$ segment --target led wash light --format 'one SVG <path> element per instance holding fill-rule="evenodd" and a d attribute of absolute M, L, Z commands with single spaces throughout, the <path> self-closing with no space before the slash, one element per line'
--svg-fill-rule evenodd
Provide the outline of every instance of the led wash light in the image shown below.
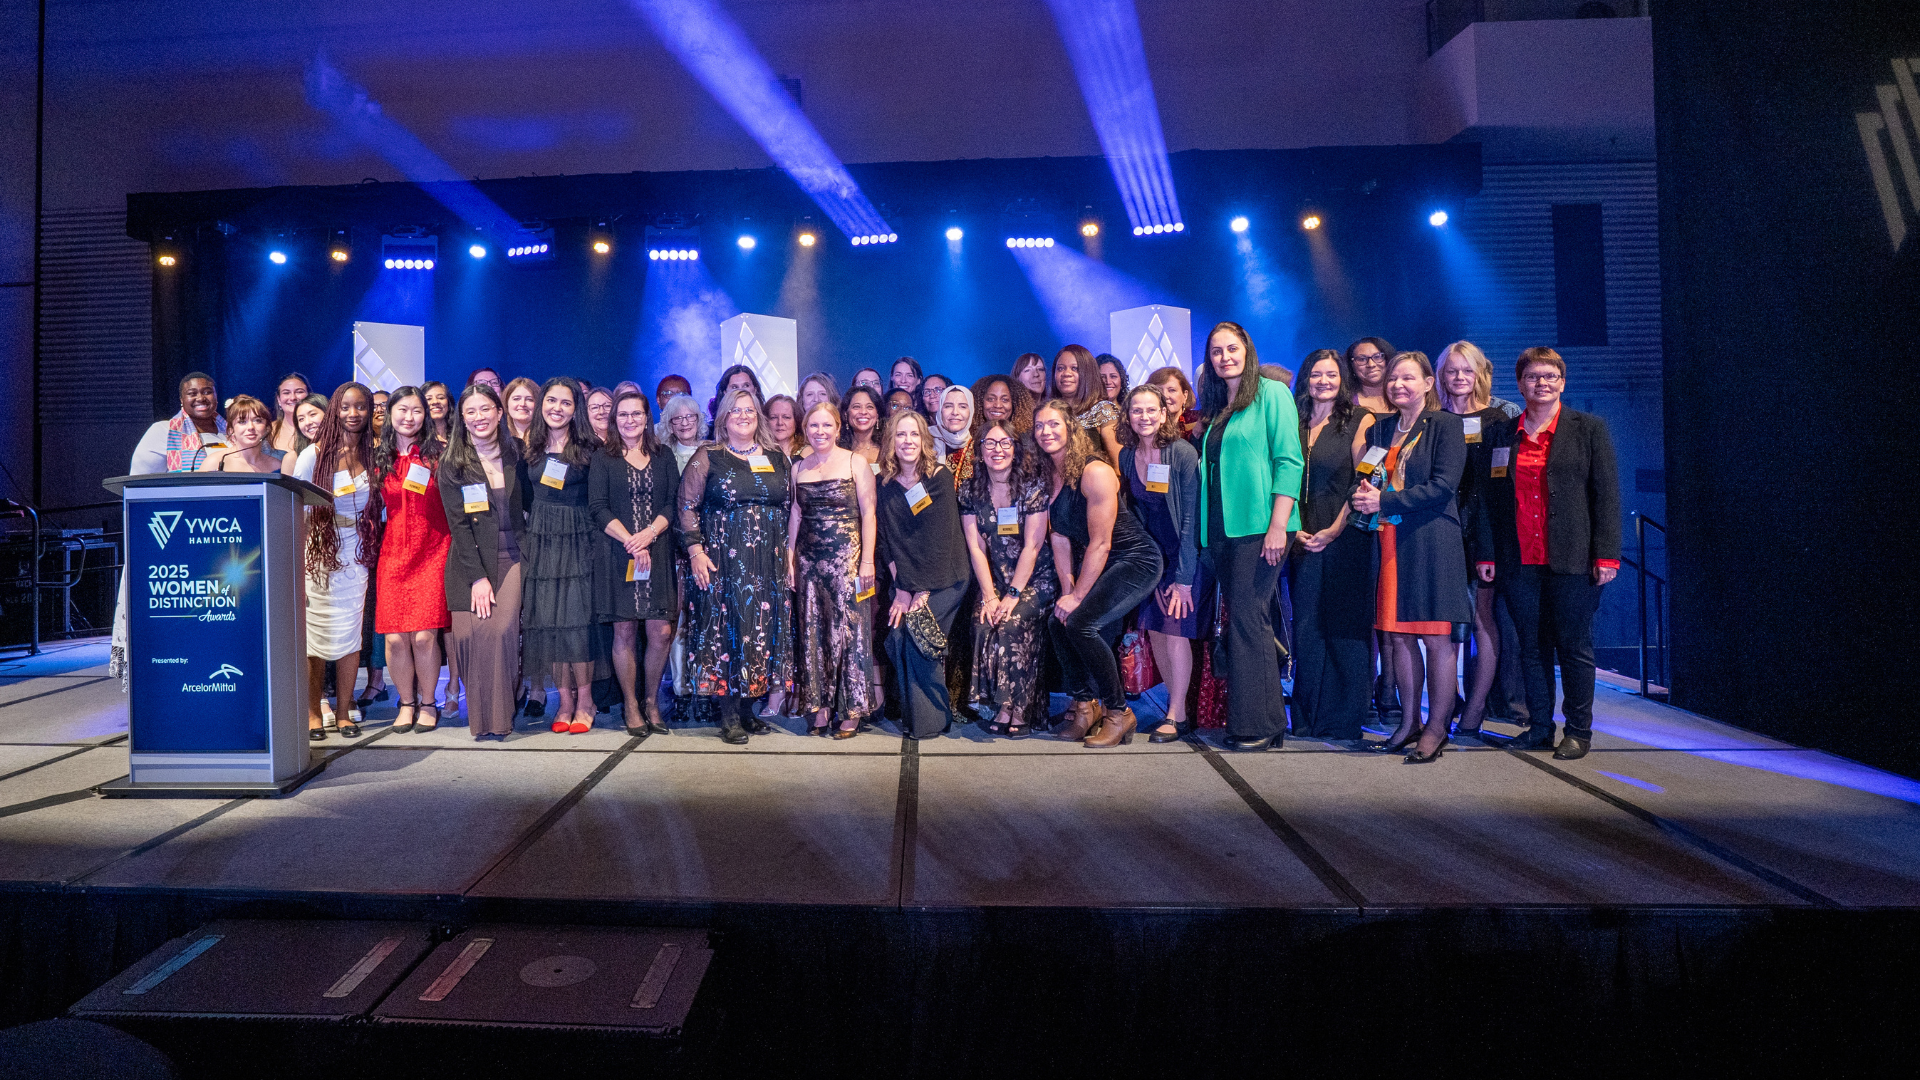
<path fill-rule="evenodd" d="M 701 256 L 701 237 L 698 228 L 650 227 L 645 230 L 645 243 L 648 259 L 657 262 L 697 262 Z"/>
<path fill-rule="evenodd" d="M 1048 0 L 1080 85 L 1092 121 L 1125 206 L 1135 237 L 1183 233 L 1184 225 L 1174 188 L 1165 140 L 1145 56 L 1143 38 L 1133 0 Z"/>
<path fill-rule="evenodd" d="M 855 246 L 863 246 L 898 242 L 899 237 L 896 233 L 889 233 L 851 237 L 851 243 Z"/>
<path fill-rule="evenodd" d="M 627 0 L 684 66 L 849 238 L 889 236 L 888 243 L 898 238 L 818 133 L 789 92 L 717 0 Z"/>
<path fill-rule="evenodd" d="M 438 259 L 437 236 L 422 235 L 387 235 L 382 237 L 382 268 L 389 270 L 432 270 Z"/>
<path fill-rule="evenodd" d="M 1050 237 L 1009 237 L 1006 241 L 1006 246 L 1011 249 L 1038 248 L 1053 248 L 1056 244 L 1055 238 Z"/>

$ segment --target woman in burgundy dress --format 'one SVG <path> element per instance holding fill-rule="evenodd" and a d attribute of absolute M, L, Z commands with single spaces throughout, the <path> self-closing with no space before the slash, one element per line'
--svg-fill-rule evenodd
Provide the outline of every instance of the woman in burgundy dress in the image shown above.
<path fill-rule="evenodd" d="M 394 391 L 388 402 L 388 417 L 374 455 L 374 473 L 381 488 L 386 514 L 376 574 L 374 631 L 385 635 L 389 673 L 399 698 L 393 729 L 397 733 L 434 730 L 438 725 L 439 633 L 450 625 L 444 580 L 451 535 L 434 475 L 443 445 L 436 436 L 425 397 L 418 388 L 407 386 Z"/>

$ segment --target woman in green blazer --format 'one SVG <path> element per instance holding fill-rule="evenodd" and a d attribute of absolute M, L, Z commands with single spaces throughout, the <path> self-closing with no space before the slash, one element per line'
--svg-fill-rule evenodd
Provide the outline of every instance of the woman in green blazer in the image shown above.
<path fill-rule="evenodd" d="M 1221 634 L 1229 702 L 1227 746 L 1248 751 L 1278 748 L 1284 740 L 1286 714 L 1269 599 L 1275 594 L 1291 533 L 1300 527 L 1296 504 L 1304 472 L 1295 402 L 1282 384 L 1260 377 L 1257 354 L 1244 328 L 1222 321 L 1209 334 L 1200 379 L 1202 421 L 1198 543 L 1226 598 L 1227 614 Z"/>

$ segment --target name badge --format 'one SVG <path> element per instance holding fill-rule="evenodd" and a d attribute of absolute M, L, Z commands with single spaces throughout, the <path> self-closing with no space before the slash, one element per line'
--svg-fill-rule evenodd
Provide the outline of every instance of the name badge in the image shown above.
<path fill-rule="evenodd" d="M 566 461 L 553 457 L 547 457 L 539 483 L 555 489 L 563 489 L 568 468 Z"/>
<path fill-rule="evenodd" d="M 345 470 L 338 470 L 333 479 L 333 496 L 340 497 L 353 494 L 356 489 L 354 478 Z"/>
<path fill-rule="evenodd" d="M 862 591 L 857 591 L 854 598 L 856 602 L 862 602 L 868 600 L 874 595 L 876 586 L 870 585 Z"/>
<path fill-rule="evenodd" d="M 403 483 L 403 489 L 418 494 L 424 494 L 431 479 L 431 471 L 423 464 L 417 463 L 410 465 Z"/>
<path fill-rule="evenodd" d="M 1148 492 L 1165 493 L 1169 490 L 1170 472 L 1170 465 L 1163 463 L 1148 464 L 1145 485 Z"/>
<path fill-rule="evenodd" d="M 203 436 L 201 440 L 201 445 L 203 449 L 225 449 L 228 445 L 222 438 L 214 436 Z"/>
<path fill-rule="evenodd" d="M 1491 477 L 1504 477 L 1508 475 L 1508 470 L 1511 454 L 1511 448 L 1502 447 L 1491 450 Z"/>
<path fill-rule="evenodd" d="M 917 515 L 931 505 L 931 499 L 925 490 L 923 482 L 918 482 L 905 492 L 905 498 L 914 514 Z"/>
<path fill-rule="evenodd" d="M 1374 446 L 1368 448 L 1364 453 L 1361 460 L 1356 467 L 1356 471 L 1363 477 L 1372 475 L 1387 455 L 1388 450 L 1382 447 Z"/>
<path fill-rule="evenodd" d="M 775 471 L 768 455 L 764 454 L 752 454 L 746 458 L 752 472 L 757 473 L 771 473 Z"/>
<path fill-rule="evenodd" d="M 645 582 L 650 580 L 650 567 L 645 569 L 636 569 L 637 559 L 630 558 L 627 564 L 625 581 L 630 582 Z"/>
<path fill-rule="evenodd" d="M 1481 419 L 1477 417 L 1468 417 L 1463 419 L 1463 427 L 1465 435 L 1465 443 L 1474 444 L 1481 442 Z"/>
<path fill-rule="evenodd" d="M 879 476 L 881 472 L 881 467 L 878 462 L 874 462 L 869 465 L 874 476 Z"/>
<path fill-rule="evenodd" d="M 488 487 L 483 483 L 462 484 L 463 511 L 467 513 L 477 513 L 486 512 L 490 507 Z"/>
<path fill-rule="evenodd" d="M 1020 531 L 1020 508 L 1016 506 L 996 508 L 997 535 L 1018 535 Z"/>

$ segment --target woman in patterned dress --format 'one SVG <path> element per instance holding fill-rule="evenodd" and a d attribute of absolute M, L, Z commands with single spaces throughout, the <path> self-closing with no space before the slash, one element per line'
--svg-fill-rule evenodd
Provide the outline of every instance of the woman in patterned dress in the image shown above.
<path fill-rule="evenodd" d="M 798 617 L 799 657 L 795 675 L 800 714 L 812 714 L 810 734 L 851 739 L 878 703 L 870 675 L 872 663 L 870 595 L 874 587 L 875 481 L 862 459 L 836 444 L 841 430 L 838 407 L 826 400 L 807 411 L 804 434 L 811 452 L 795 464 L 793 475 L 795 498 L 789 518 L 789 587 L 794 590 Z M 835 712 L 841 716 L 837 729 L 831 726 Z"/>
<path fill-rule="evenodd" d="M 625 730 L 632 735 L 669 733 L 658 711 L 657 692 L 673 641 L 678 597 L 670 524 L 680 481 L 674 457 L 655 439 L 648 399 L 638 390 L 621 393 L 614 404 L 612 437 L 590 463 L 588 504 L 595 523 L 610 540 L 601 544 L 595 556 L 595 599 L 601 622 L 612 625 L 612 662 L 623 698 Z M 646 628 L 645 663 L 639 662 L 641 622 Z"/>
<path fill-rule="evenodd" d="M 991 422 L 979 432 L 977 446 L 980 457 L 975 473 L 959 490 L 962 526 L 980 597 L 975 618 L 970 702 L 993 710 L 994 717 L 984 725 L 988 733 L 1019 738 L 1028 734 L 1034 719 L 1045 711 L 1046 697 L 1040 682 L 1046 649 L 1047 618 L 1057 594 L 1057 581 L 1049 539 L 1049 492 L 1037 456 L 1016 433 L 1010 421 Z"/>
<path fill-rule="evenodd" d="M 682 477 L 679 500 L 679 525 L 695 587 L 688 596 L 688 658 L 696 695 L 718 699 L 722 739 L 731 744 L 746 744 L 749 734 L 767 731 L 767 725 L 749 713 L 749 701 L 789 686 L 792 676 L 791 624 L 781 539 L 789 516 L 790 464 L 774 445 L 758 398 L 751 390 L 735 388 L 724 392 L 717 407 L 718 439 L 695 452 Z"/>

